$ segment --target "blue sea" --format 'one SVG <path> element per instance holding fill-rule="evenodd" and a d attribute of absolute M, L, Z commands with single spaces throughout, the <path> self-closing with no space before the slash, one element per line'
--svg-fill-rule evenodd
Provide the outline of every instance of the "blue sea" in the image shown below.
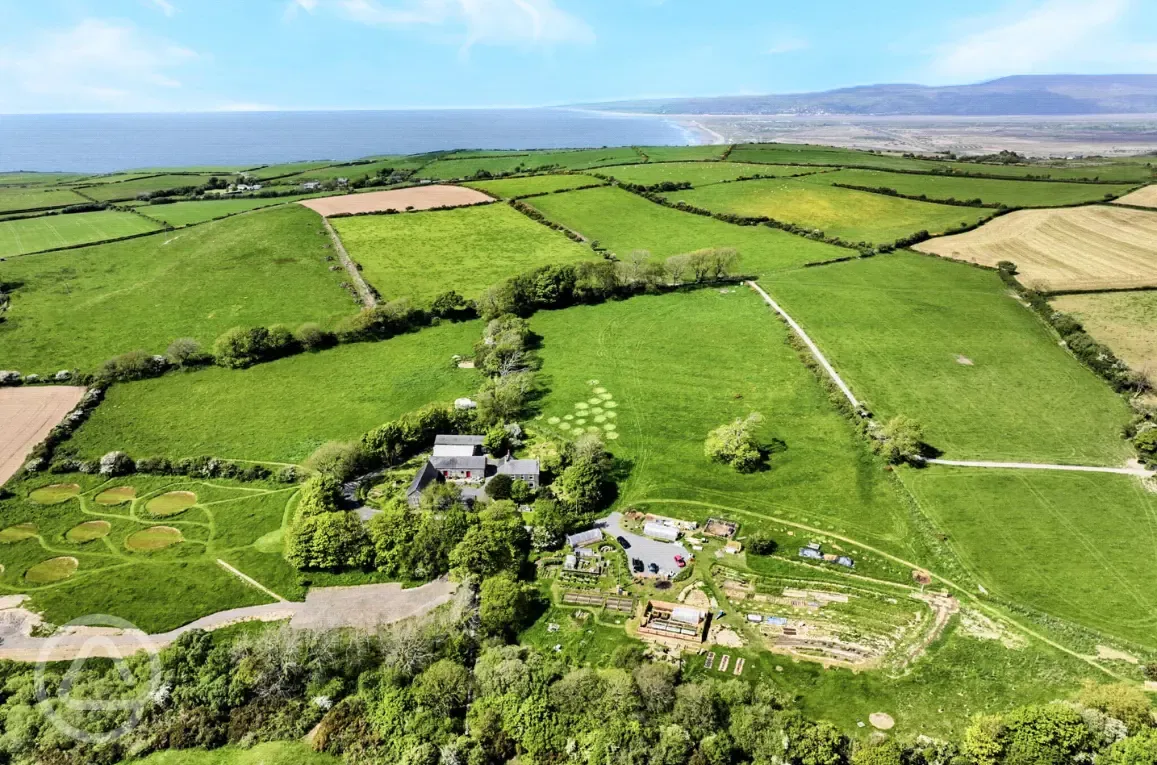
<path fill-rule="evenodd" d="M 407 154 L 454 149 L 488 149 L 577 148 L 623 145 L 681 145 L 695 142 L 695 137 L 674 123 L 657 117 L 613 115 L 566 109 L 497 109 L 493 110 L 454 110 L 133 114 L 0 115 L 0 171 L 62 171 L 97 173 L 139 168 L 218 165 L 251 165 L 318 159 L 344 161 L 377 154 Z"/>

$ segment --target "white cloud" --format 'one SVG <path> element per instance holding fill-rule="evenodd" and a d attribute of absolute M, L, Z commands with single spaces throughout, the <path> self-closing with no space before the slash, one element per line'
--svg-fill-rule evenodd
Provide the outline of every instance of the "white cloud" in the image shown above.
<path fill-rule="evenodd" d="M 1011 74 L 1053 71 L 1059 66 L 1092 59 L 1118 60 L 1120 51 L 1113 51 L 1112 33 L 1133 5 L 1132 0 L 1098 0 L 1092 3 L 1081 0 L 1045 0 L 1014 17 L 1002 16 L 990 18 L 984 27 L 937 49 L 930 69 L 937 79 L 960 81 L 974 80 Z"/>
<path fill-rule="evenodd" d="M 198 54 L 188 48 L 142 33 L 133 26 L 88 18 L 69 28 L 47 32 L 33 38 L 25 46 L 0 46 L 0 102 L 7 112 L 52 111 L 127 111 L 165 108 L 167 93 L 182 86 L 175 74 L 181 67 L 198 59 Z"/>
<path fill-rule="evenodd" d="M 442 27 L 456 27 L 462 31 L 464 49 L 476 44 L 503 45 L 547 45 L 567 43 L 592 43 L 595 38 L 594 32 L 585 21 L 557 7 L 554 0 L 412 0 L 384 3 L 379 0 L 324 0 L 325 4 L 347 19 L 368 25 L 399 28 Z M 293 0 L 286 13 L 292 15 L 299 9 L 312 13 L 322 4 L 322 0 Z"/>
<path fill-rule="evenodd" d="M 167 17 L 174 17 L 179 10 L 168 0 L 148 0 L 148 3 L 162 13 Z"/>
<path fill-rule="evenodd" d="M 810 42 L 804 39 L 795 37 L 776 39 L 764 52 L 768 55 L 778 55 L 805 50 L 810 48 Z"/>

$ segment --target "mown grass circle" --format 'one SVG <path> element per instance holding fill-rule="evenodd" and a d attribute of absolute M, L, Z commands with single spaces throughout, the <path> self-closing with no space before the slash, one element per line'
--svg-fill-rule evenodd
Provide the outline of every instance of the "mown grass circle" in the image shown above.
<path fill-rule="evenodd" d="M 176 515 L 186 510 L 198 501 L 195 493 L 187 491 L 173 491 L 153 498 L 146 504 L 146 509 L 151 515 L 161 517 Z"/>
<path fill-rule="evenodd" d="M 120 486 L 105 490 L 96 496 L 94 501 L 98 504 L 108 506 L 118 505 L 123 503 L 132 501 L 136 496 L 136 489 L 131 486 Z"/>
<path fill-rule="evenodd" d="M 78 568 L 79 562 L 76 558 L 69 556 L 63 556 L 40 562 L 27 569 L 24 575 L 25 580 L 34 584 L 48 584 L 64 580 L 72 576 Z"/>
<path fill-rule="evenodd" d="M 129 550 L 135 552 L 154 552 L 185 541 L 179 529 L 167 526 L 152 526 L 133 533 L 125 541 L 125 547 Z"/>
<path fill-rule="evenodd" d="M 72 528 L 65 534 L 65 538 L 70 542 L 78 544 L 82 544 L 102 538 L 108 535 L 111 530 L 111 524 L 103 520 L 92 520 L 80 524 Z"/>
<path fill-rule="evenodd" d="M 13 543 L 37 536 L 37 530 L 35 524 L 31 523 L 23 523 L 3 529 L 0 533 L 0 543 Z"/>
<path fill-rule="evenodd" d="M 611 440 L 616 440 L 620 437 L 618 432 L 608 432 L 605 434 L 605 438 Z"/>
<path fill-rule="evenodd" d="M 36 489 L 30 493 L 29 498 L 33 502 L 44 505 L 50 505 L 59 504 L 73 498 L 80 493 L 81 487 L 73 482 L 63 484 L 54 484 Z"/>

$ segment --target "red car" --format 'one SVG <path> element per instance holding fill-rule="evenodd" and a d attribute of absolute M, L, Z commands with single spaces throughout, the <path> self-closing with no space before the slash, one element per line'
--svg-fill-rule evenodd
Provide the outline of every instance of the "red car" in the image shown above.
<path fill-rule="evenodd" d="M 675 555 L 674 560 L 677 566 L 681 568 L 686 567 L 686 561 L 684 557 L 680 555 Z"/>

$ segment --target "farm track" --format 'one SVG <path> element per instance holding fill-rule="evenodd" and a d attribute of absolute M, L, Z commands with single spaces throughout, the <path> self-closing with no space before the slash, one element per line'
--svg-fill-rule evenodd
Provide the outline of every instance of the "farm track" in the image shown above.
<path fill-rule="evenodd" d="M 361 301 L 365 308 L 374 308 L 378 303 L 376 295 L 362 276 L 357 266 L 348 254 L 339 236 L 326 217 L 322 217 L 323 224 L 330 237 L 339 260 L 348 272 L 352 280 Z"/>

